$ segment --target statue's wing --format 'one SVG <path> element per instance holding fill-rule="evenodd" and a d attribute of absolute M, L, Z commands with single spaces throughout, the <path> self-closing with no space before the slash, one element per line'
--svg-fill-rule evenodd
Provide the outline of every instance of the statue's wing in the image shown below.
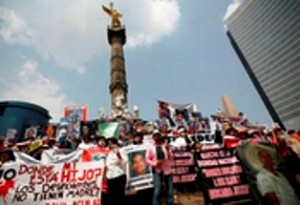
<path fill-rule="evenodd" d="M 122 17 L 122 14 L 118 12 L 118 17 Z"/>
<path fill-rule="evenodd" d="M 102 4 L 102 8 L 107 14 L 111 15 L 112 11 L 108 8 L 103 5 Z"/>

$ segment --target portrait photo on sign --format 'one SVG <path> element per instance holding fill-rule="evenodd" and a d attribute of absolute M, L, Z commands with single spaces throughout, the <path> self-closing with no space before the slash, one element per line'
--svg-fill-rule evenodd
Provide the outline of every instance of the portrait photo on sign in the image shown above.
<path fill-rule="evenodd" d="M 69 122 L 73 123 L 77 123 L 81 121 L 83 114 L 83 110 L 81 109 L 71 109 L 70 111 L 69 109 L 69 114 L 68 118 L 67 118 Z"/>
<path fill-rule="evenodd" d="M 133 151 L 129 153 L 128 152 L 129 166 L 129 175 L 131 179 L 142 178 L 146 176 L 151 174 L 151 170 L 149 165 L 146 162 L 145 158 L 146 150 L 139 150 L 137 151 Z"/>
<path fill-rule="evenodd" d="M 36 127 L 28 127 L 27 129 L 26 127 L 25 134 L 25 139 L 35 139 L 37 136 L 38 132 L 38 128 Z"/>
<path fill-rule="evenodd" d="M 87 119 L 88 110 L 87 106 L 66 106 L 64 112 L 64 116 L 67 120 L 69 123 L 73 124 L 77 124 L 81 121 L 86 121 Z"/>

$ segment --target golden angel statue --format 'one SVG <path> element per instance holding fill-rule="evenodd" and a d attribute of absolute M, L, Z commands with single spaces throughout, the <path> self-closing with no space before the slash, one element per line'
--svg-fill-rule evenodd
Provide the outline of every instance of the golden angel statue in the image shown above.
<path fill-rule="evenodd" d="M 116 9 L 113 9 L 113 3 L 110 3 L 110 8 L 108 8 L 103 5 L 102 4 L 102 8 L 110 17 L 111 15 L 112 21 L 112 27 L 119 27 L 121 26 L 121 22 L 120 19 L 122 16 L 121 12 L 120 14 Z"/>

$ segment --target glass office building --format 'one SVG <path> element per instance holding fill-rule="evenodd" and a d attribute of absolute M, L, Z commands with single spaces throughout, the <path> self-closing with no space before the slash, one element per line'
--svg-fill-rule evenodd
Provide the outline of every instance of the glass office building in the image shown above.
<path fill-rule="evenodd" d="M 245 69 L 261 97 L 274 121 L 287 129 L 300 129 L 300 0 L 276 0 L 272 1 L 268 0 L 244 0 L 236 10 L 224 20 L 227 30 L 227 35 L 233 47 L 241 61 Z"/>
<path fill-rule="evenodd" d="M 34 104 L 25 102 L 17 101 L 2 101 L 0 104 L 0 136 L 6 136 L 9 130 L 16 130 L 16 141 L 21 140 L 24 136 L 25 129 L 30 126 L 35 125 L 44 125 L 48 124 L 50 118 L 48 111 L 44 108 Z"/>

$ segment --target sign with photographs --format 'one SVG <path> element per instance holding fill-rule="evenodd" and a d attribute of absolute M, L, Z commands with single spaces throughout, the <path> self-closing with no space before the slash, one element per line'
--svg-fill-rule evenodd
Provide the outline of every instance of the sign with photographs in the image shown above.
<path fill-rule="evenodd" d="M 82 121 L 86 121 L 88 117 L 88 107 L 85 105 L 76 105 L 74 106 L 69 106 L 65 107 L 64 112 L 64 116 L 69 124 L 71 125 L 68 130 L 68 134 L 71 136 L 77 136 L 77 138 L 80 134 L 80 122 Z"/>
<path fill-rule="evenodd" d="M 0 205 L 19 205 L 17 204 L 46 205 L 62 204 L 64 205 L 87 204 L 101 205 L 101 183 L 103 175 L 103 169 L 104 165 L 98 162 L 75 163 L 67 162 L 65 163 L 53 165 L 53 164 L 44 165 L 30 164 L 11 164 L 0 169 L 0 179 L 1 183 L 0 188 Z"/>
<path fill-rule="evenodd" d="M 146 146 L 140 145 L 133 145 L 126 148 L 126 152 L 128 156 L 127 173 L 128 183 L 127 185 L 129 189 L 140 190 L 149 188 L 153 187 L 152 170 L 150 166 L 146 163 L 145 154 L 146 156 Z"/>
<path fill-rule="evenodd" d="M 64 112 L 64 117 L 70 122 L 75 122 L 86 121 L 88 117 L 88 107 L 85 105 L 75 105 L 73 106 L 69 106 L 65 107 Z"/>

